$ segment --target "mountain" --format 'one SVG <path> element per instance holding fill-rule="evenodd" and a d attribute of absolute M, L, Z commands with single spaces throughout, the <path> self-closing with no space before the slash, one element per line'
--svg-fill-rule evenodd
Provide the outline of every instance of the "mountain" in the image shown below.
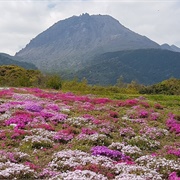
<path fill-rule="evenodd" d="M 15 65 L 20 66 L 26 69 L 34 69 L 34 70 L 38 68 L 34 65 L 35 64 L 24 62 L 20 62 L 19 59 L 19 58 L 12 56 L 9 55 L 4 53 L 0 53 L 0 66 L 3 65 Z M 20 60 L 22 61 L 22 59 Z"/>
<path fill-rule="evenodd" d="M 25 48 L 16 53 L 16 57 L 20 57 L 26 59 L 26 61 L 34 64 L 40 69 L 44 71 L 55 72 L 64 72 L 62 71 L 74 72 L 83 68 L 95 57 L 98 55 L 108 52 L 137 49 L 161 48 L 158 44 L 144 36 L 142 36 L 132 31 L 125 27 L 112 17 L 108 15 L 90 15 L 86 13 L 79 16 L 74 16 L 58 22 L 43 32 L 38 35 L 27 44 Z"/>
<path fill-rule="evenodd" d="M 180 52 L 180 48 L 174 45 L 171 45 L 172 50 L 176 52 Z"/>
<path fill-rule="evenodd" d="M 164 80 L 172 77 L 180 79 L 180 73 L 179 69 L 180 65 L 180 53 L 167 50 L 155 49 L 141 49 L 137 50 L 133 50 L 105 53 L 93 59 L 90 64 L 83 69 L 78 72 L 74 75 L 80 79 L 84 77 L 88 80 L 88 83 L 93 84 L 107 85 L 112 84 L 112 85 L 116 84 L 118 78 L 122 76 L 125 83 L 126 82 L 130 82 L 133 80 L 137 81 L 138 83 L 148 85 L 160 82 Z"/>
<path fill-rule="evenodd" d="M 180 52 L 180 48 L 174 45 L 171 45 L 171 46 L 165 43 L 166 44 L 162 44 L 161 46 L 161 50 L 162 49 L 168 50 L 176 52 Z"/>

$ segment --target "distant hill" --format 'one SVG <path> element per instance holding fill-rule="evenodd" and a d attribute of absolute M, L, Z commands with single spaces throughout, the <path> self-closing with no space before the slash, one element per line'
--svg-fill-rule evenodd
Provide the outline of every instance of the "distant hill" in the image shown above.
<path fill-rule="evenodd" d="M 108 15 L 90 15 L 86 13 L 80 16 L 73 16 L 64 20 L 59 21 L 49 28 L 43 32 L 38 35 L 27 44 L 25 48 L 16 53 L 16 57 L 20 57 L 24 58 L 26 62 L 30 62 L 36 65 L 40 69 L 44 71 L 52 71 L 50 72 L 59 71 L 65 71 L 74 72 L 83 68 L 86 66 L 87 62 L 91 61 L 94 57 L 103 53 L 124 50 L 138 49 L 157 48 L 162 48 L 158 44 L 144 36 L 138 34 L 125 27 L 112 17 Z"/>
<path fill-rule="evenodd" d="M 161 46 L 161 50 L 162 49 L 168 50 L 176 52 L 180 52 L 180 48 L 174 45 L 171 45 L 171 46 L 167 44 L 162 44 Z"/>
<path fill-rule="evenodd" d="M 134 80 L 142 84 L 148 85 L 163 81 L 163 80 L 168 79 L 172 77 L 176 78 L 180 78 L 180 53 L 166 50 L 154 49 L 139 49 L 141 50 L 136 50 L 122 51 L 106 53 L 99 56 L 95 58 L 83 69 L 74 74 L 81 79 L 84 77 L 87 79 L 90 84 L 99 84 L 103 85 L 116 84 L 118 77 L 122 76 L 125 82 L 130 82 Z"/>
<path fill-rule="evenodd" d="M 17 57 L 11 56 L 7 54 L 3 53 L 0 53 L 0 66 L 3 65 L 15 65 L 20 66 L 26 69 L 34 69 L 34 70 L 38 68 L 34 65 L 35 64 L 19 61 L 18 61 L 19 59 Z"/>

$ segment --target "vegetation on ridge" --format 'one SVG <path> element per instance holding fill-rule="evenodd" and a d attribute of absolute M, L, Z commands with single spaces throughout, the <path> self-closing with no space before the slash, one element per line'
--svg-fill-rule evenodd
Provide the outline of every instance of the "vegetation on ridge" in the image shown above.
<path fill-rule="evenodd" d="M 42 74 L 39 70 L 27 70 L 21 67 L 13 65 L 2 65 L 4 66 L 0 66 L 0 86 L 9 87 L 36 87 L 49 88 L 60 89 L 61 87 L 61 80 L 59 76 L 55 75 L 46 75 Z"/>
<path fill-rule="evenodd" d="M 7 66 L 0 66 L 0 86 L 9 87 L 37 87 L 46 88 L 61 89 L 64 91 L 68 92 L 68 91 L 81 93 L 82 94 L 97 94 L 111 97 L 115 98 L 121 94 L 157 94 L 176 95 L 180 95 L 180 79 L 171 78 L 160 83 L 149 86 L 140 85 L 135 80 L 130 83 L 125 83 L 122 76 L 117 79 L 116 85 L 112 86 L 89 85 L 87 80 L 85 78 L 79 82 L 77 78 L 75 78 L 72 80 L 65 80 L 61 79 L 58 75 L 43 74 L 38 70 L 27 70 L 21 67 L 11 65 Z"/>

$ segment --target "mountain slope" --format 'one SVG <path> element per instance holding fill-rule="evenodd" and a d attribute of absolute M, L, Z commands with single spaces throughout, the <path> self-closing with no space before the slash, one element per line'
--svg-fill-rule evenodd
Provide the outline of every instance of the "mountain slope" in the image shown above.
<path fill-rule="evenodd" d="M 171 46 L 167 44 L 162 44 L 161 46 L 161 50 L 162 49 L 168 50 L 176 52 L 180 52 L 180 48 L 174 45 L 171 45 Z"/>
<path fill-rule="evenodd" d="M 88 66 L 81 70 L 76 73 L 76 76 L 82 79 L 84 76 L 90 84 L 99 84 L 104 85 L 115 84 L 120 76 L 123 76 L 125 82 L 130 82 L 135 79 L 139 83 L 146 84 L 153 84 L 162 81 L 171 77 L 180 78 L 180 69 L 179 71 L 180 63 L 180 53 L 166 50 L 154 49 L 141 49 L 139 50 L 134 50 L 114 52 L 106 53 L 95 58 L 91 62 Z"/>
<path fill-rule="evenodd" d="M 43 32 L 33 39 L 30 42 L 27 46 L 16 54 L 16 57 L 21 57 L 25 58 L 27 62 L 34 63 L 40 69 L 44 71 L 66 71 L 68 70 L 73 72 L 81 69 L 95 56 L 106 52 L 110 52 L 122 50 L 135 49 L 160 48 L 160 46 L 146 37 L 138 34 L 128 29 L 121 24 L 115 19 L 110 16 L 106 15 L 94 15 L 84 14 L 80 16 L 74 16 L 64 20 L 58 22 L 45 31 Z"/>
<path fill-rule="evenodd" d="M 20 60 L 16 57 L 14 57 L 4 53 L 0 53 L 0 65 L 15 65 L 20 66 L 26 69 L 34 69 L 34 70 L 38 68 L 33 64 L 31 63 L 17 61 Z"/>

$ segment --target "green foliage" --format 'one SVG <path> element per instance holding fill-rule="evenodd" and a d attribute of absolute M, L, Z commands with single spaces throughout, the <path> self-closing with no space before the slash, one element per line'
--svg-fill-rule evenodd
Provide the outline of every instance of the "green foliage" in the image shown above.
<path fill-rule="evenodd" d="M 141 88 L 139 92 L 142 94 L 158 94 L 175 95 L 180 95 L 180 79 L 171 78 L 167 80 L 165 80 L 161 82 L 160 83 L 145 87 L 145 86 Z"/>
<path fill-rule="evenodd" d="M 129 88 L 127 87 L 109 86 L 91 85 L 89 85 L 86 79 L 84 79 L 80 82 L 79 83 L 77 79 L 73 79 L 75 80 L 67 81 L 63 81 L 62 84 L 62 90 L 68 92 L 66 91 L 74 92 L 80 94 L 93 94 L 102 96 L 106 96 L 111 97 L 117 99 L 121 99 L 125 97 L 124 95 L 122 97 L 122 94 L 134 94 L 138 94 L 138 90 L 134 88 L 130 87 Z"/>
<path fill-rule="evenodd" d="M 2 65 L 4 66 L 0 66 L 0 86 L 15 87 L 36 87 L 47 88 L 60 89 L 61 87 L 61 79 L 59 76 L 55 75 L 44 75 L 38 70 L 27 70 L 21 67 L 13 65 Z"/>
<path fill-rule="evenodd" d="M 47 88 L 50 88 L 58 90 L 59 89 L 62 87 L 62 83 L 61 78 L 57 75 L 49 75 L 48 77 L 47 75 L 47 79 L 45 83 Z"/>
<path fill-rule="evenodd" d="M 34 85 L 38 85 L 36 81 L 38 81 L 38 78 L 41 74 L 41 72 L 37 70 L 27 70 L 21 67 L 13 65 L 3 65 L 5 66 L 0 66 L 0 85 L 3 86 L 4 86 L 23 87 L 21 86 L 29 87 Z"/>

